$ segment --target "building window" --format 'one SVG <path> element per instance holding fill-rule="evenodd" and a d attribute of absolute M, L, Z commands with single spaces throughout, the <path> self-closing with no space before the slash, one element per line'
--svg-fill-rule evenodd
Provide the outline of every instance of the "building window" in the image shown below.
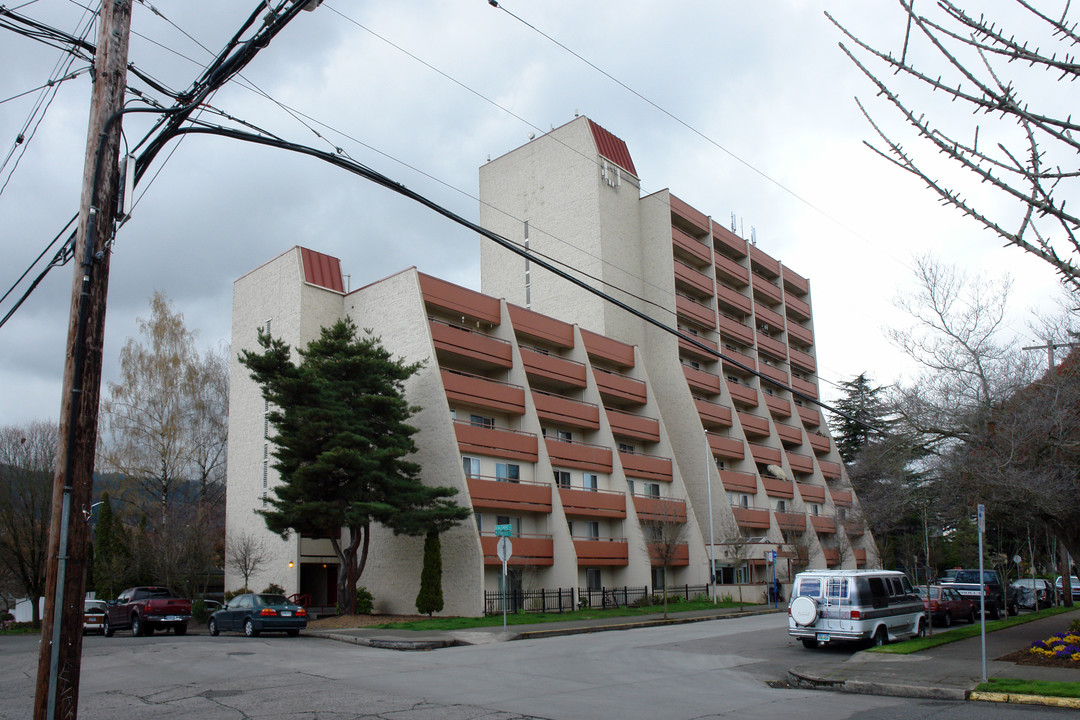
<path fill-rule="evenodd" d="M 635 481 L 629 477 L 627 480 L 629 491 L 631 495 L 635 494 Z"/>
<path fill-rule="evenodd" d="M 585 490 L 596 491 L 598 490 L 598 475 L 591 473 L 583 473 L 583 487 Z"/>
<path fill-rule="evenodd" d="M 477 510 L 474 514 L 474 518 L 476 526 L 478 533 L 482 532 L 483 528 L 482 513 Z"/>
<path fill-rule="evenodd" d="M 572 434 L 570 431 L 560 430 L 556 430 L 556 438 L 561 441 L 568 442 L 572 442 Z"/>
<path fill-rule="evenodd" d="M 651 570 L 653 589 L 653 591 L 662 591 L 666 589 L 665 580 L 665 568 L 661 567 L 653 567 Z"/>
<path fill-rule="evenodd" d="M 597 540 L 600 538 L 599 525 L 599 521 L 585 521 L 584 523 L 587 538 L 591 540 Z"/>
<path fill-rule="evenodd" d="M 520 482 L 520 468 L 518 464 L 504 463 L 496 463 L 496 477 L 498 481 L 505 482 Z"/>
<path fill-rule="evenodd" d="M 463 469 L 467 478 L 479 478 L 481 473 L 480 466 L 480 459 L 475 457 L 466 456 L 462 456 L 462 461 Z"/>
<path fill-rule="evenodd" d="M 778 499 L 776 502 L 775 509 L 778 512 L 786 512 L 787 508 L 786 505 L 786 501 L 782 499 Z"/>
<path fill-rule="evenodd" d="M 811 515 L 816 516 L 820 516 L 820 505 L 817 503 L 809 503 L 809 511 Z"/>
<path fill-rule="evenodd" d="M 470 417 L 470 425 L 479 426 L 488 428 L 492 428 L 495 426 L 495 422 L 494 418 L 472 414 Z"/>
<path fill-rule="evenodd" d="M 742 493 L 728 493 L 730 504 L 736 507 L 748 508 L 750 505 L 750 498 L 748 494 Z"/>
<path fill-rule="evenodd" d="M 633 454 L 637 451 L 635 445 L 621 442 L 618 442 L 618 451 L 624 453 Z"/>
<path fill-rule="evenodd" d="M 601 568 L 586 568 L 586 587 L 590 590 L 602 590 Z"/>
<path fill-rule="evenodd" d="M 649 497 L 657 498 L 661 496 L 659 483 L 651 482 L 643 482 L 643 494 Z"/>
<path fill-rule="evenodd" d="M 568 471 L 556 470 L 553 473 L 555 483 L 558 487 L 565 488 L 570 488 L 570 474 Z"/>

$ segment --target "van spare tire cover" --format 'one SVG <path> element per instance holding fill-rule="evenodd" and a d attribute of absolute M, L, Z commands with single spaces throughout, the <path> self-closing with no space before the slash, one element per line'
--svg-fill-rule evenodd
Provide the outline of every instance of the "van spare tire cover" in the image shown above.
<path fill-rule="evenodd" d="M 813 624 L 818 619 L 818 608 L 816 602 L 811 598 L 807 596 L 799 596 L 792 601 L 789 609 L 791 617 L 797 625 L 805 626 Z"/>

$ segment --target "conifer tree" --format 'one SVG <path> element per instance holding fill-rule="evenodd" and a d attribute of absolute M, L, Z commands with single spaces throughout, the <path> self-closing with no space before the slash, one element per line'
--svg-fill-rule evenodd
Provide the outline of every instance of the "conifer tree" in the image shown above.
<path fill-rule="evenodd" d="M 886 389 L 882 387 L 872 387 L 870 379 L 865 372 L 849 381 L 844 381 L 839 384 L 845 394 L 833 404 L 841 414 L 833 414 L 832 419 L 833 432 L 838 451 L 844 461 L 849 464 L 855 461 L 858 451 L 872 442 L 874 437 L 887 430 L 889 424 L 887 407 L 881 396 Z"/>
<path fill-rule="evenodd" d="M 424 548 L 423 565 L 420 588 L 415 602 L 418 613 L 431 615 L 442 610 L 444 605 L 441 579 L 442 578 L 441 543 L 438 531 L 429 531 L 425 539 Z"/>

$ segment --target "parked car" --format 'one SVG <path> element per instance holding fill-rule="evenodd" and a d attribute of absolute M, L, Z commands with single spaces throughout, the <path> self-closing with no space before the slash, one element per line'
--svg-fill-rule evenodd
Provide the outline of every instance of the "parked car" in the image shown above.
<path fill-rule="evenodd" d="M 214 637 L 223 631 L 234 630 L 243 631 L 246 636 L 255 637 L 265 631 L 282 631 L 291 636 L 295 636 L 307 625 L 307 611 L 302 607 L 291 602 L 281 594 L 252 593 L 239 595 L 230 600 L 225 607 L 213 613 L 208 620 L 208 633 Z"/>
<path fill-rule="evenodd" d="M 1080 600 L 1080 579 L 1076 576 L 1071 576 L 1070 581 L 1073 600 Z M 1062 577 L 1058 576 L 1055 581 L 1055 588 L 1060 597 L 1064 597 L 1063 590 Z"/>
<path fill-rule="evenodd" d="M 798 574 L 793 585 L 789 607 L 789 635 L 799 639 L 807 649 L 838 642 L 869 641 L 876 645 L 883 645 L 891 640 L 925 635 L 928 623 L 926 611 L 907 577 L 902 572 L 874 570 L 809 570 Z"/>
<path fill-rule="evenodd" d="M 931 585 L 929 589 L 925 586 L 920 585 L 915 587 L 916 592 L 922 599 L 926 610 L 934 622 L 939 622 L 947 627 L 951 626 L 954 620 L 964 620 L 970 623 L 974 623 L 976 616 L 975 603 L 960 595 L 954 588 L 937 585 Z"/>
<path fill-rule="evenodd" d="M 1012 582 L 1011 587 L 1017 592 L 1017 604 L 1021 607 L 1034 611 L 1053 606 L 1057 593 L 1049 580 L 1038 578 L 1022 578 Z"/>
<path fill-rule="evenodd" d="M 83 635 L 92 632 L 100 632 L 104 634 L 105 620 L 107 609 L 107 603 L 99 600 L 84 600 L 84 606 Z"/>
<path fill-rule="evenodd" d="M 984 569 L 981 576 L 979 569 L 960 569 L 955 572 L 950 580 L 941 580 L 939 584 L 957 590 L 962 596 L 971 600 L 979 607 L 981 595 L 985 595 L 985 608 L 991 619 L 998 619 L 1006 610 L 1009 615 L 1017 615 L 1018 607 L 1015 591 L 1009 586 L 1004 585 L 997 571 Z"/>
<path fill-rule="evenodd" d="M 165 630 L 172 629 L 176 635 L 185 635 L 191 616 L 191 604 L 189 600 L 176 597 L 169 588 L 158 586 L 133 587 L 123 591 L 116 600 L 109 601 L 105 623 L 104 634 L 109 638 L 118 630 L 130 628 L 134 636 L 144 636 L 153 634 L 157 630 Z"/>

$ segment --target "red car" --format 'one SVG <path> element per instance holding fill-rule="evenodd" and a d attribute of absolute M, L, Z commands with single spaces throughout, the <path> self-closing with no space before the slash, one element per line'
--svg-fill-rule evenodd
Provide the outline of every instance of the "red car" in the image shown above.
<path fill-rule="evenodd" d="M 926 586 L 916 586 L 916 591 L 923 600 L 924 606 L 934 622 L 939 622 L 947 627 L 951 626 L 954 620 L 963 619 L 970 623 L 974 623 L 976 616 L 976 604 L 970 600 L 962 596 L 954 588 L 935 585 L 930 585 L 928 599 Z"/>

